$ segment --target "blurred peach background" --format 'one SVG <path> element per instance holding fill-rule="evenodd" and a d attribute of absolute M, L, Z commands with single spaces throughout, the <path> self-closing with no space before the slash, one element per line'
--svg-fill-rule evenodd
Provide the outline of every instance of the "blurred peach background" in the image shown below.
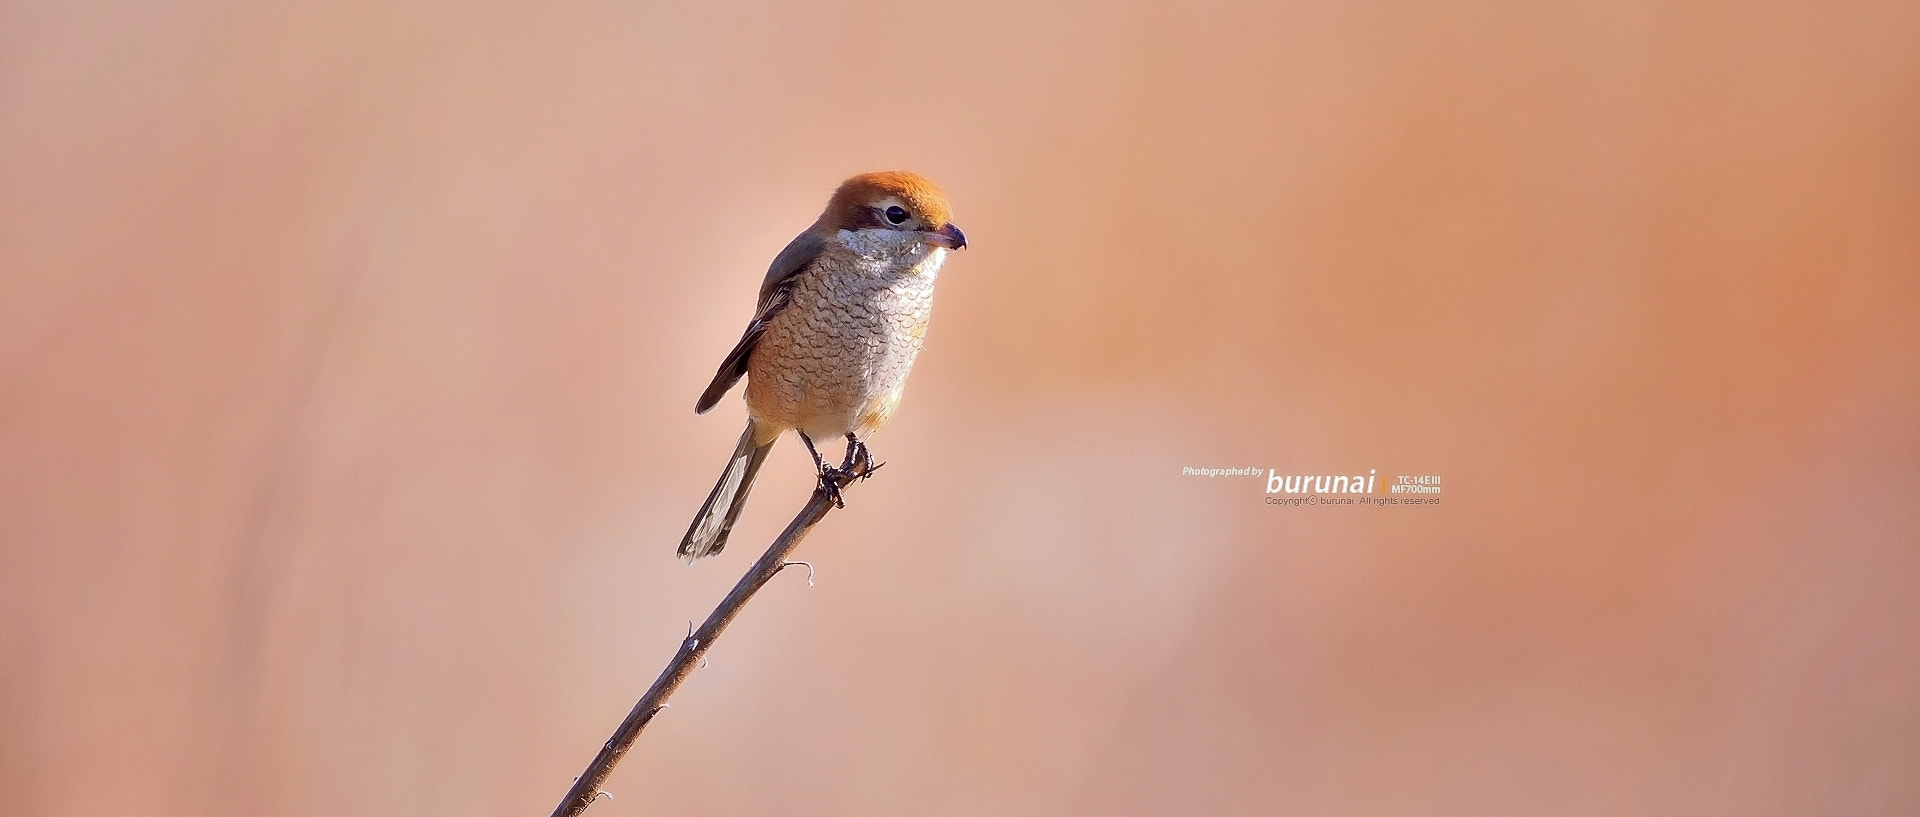
<path fill-rule="evenodd" d="M 688 569 L 671 552 L 740 430 L 738 400 L 696 417 L 692 401 L 745 322 L 764 266 L 850 172 L 909 166 L 943 183 L 973 244 L 943 275 L 937 318 L 902 411 L 874 446 L 889 466 L 807 540 L 818 586 L 784 576 L 755 601 L 617 772 L 591 815 L 1915 814 L 1920 804 L 1920 7 L 1911 3 L 845 4 L 812 10 L 755 5 L 11 2 L 0 7 L 0 814 L 546 814 L 676 646 L 801 503 L 810 483 L 801 447 L 781 445 L 727 554 Z M 1182 466 L 1444 475 L 1443 505 L 1416 509 L 1270 508 L 1256 479 L 1180 477 Z"/>

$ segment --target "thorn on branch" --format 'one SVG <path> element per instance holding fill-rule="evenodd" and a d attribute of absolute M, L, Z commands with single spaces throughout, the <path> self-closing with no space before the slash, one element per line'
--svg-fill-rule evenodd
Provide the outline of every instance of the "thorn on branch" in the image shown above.
<path fill-rule="evenodd" d="M 787 568 L 795 566 L 804 566 L 807 570 L 807 585 L 811 587 L 815 586 L 814 581 L 814 568 L 808 561 L 795 560 L 782 562 L 779 569 L 783 571 Z"/>

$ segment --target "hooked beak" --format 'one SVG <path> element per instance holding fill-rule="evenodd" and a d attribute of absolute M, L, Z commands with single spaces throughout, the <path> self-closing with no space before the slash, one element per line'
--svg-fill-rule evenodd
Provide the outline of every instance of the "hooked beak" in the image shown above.
<path fill-rule="evenodd" d="M 942 247 L 952 250 L 963 249 L 968 245 L 963 232 L 953 224 L 949 223 L 936 232 L 925 232 L 921 234 L 924 242 L 930 245 Z"/>

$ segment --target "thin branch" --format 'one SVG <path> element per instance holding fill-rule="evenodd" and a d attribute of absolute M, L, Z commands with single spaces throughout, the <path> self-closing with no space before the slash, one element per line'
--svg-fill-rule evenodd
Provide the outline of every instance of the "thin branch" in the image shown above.
<path fill-rule="evenodd" d="M 835 506 L 834 497 L 823 484 L 815 489 L 806 505 L 700 626 L 686 637 L 668 665 L 637 703 L 572 786 L 552 817 L 577 817 L 603 792 L 599 789 L 643 729 L 660 710 L 667 708 L 666 701 L 701 662 L 707 650 L 753 595 L 789 565 L 807 565 L 811 584 L 812 566 L 786 560 L 812 528 Z M 845 466 L 828 477 L 839 491 L 872 472 L 864 463 L 855 464 L 850 451 Z"/>

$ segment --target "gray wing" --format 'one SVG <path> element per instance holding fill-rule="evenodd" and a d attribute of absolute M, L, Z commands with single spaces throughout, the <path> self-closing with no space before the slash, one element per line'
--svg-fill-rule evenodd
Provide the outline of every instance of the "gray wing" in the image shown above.
<path fill-rule="evenodd" d="M 722 362 L 714 377 L 696 403 L 696 413 L 706 413 L 746 374 L 750 353 L 774 316 L 787 306 L 795 277 L 818 257 L 825 247 L 825 241 L 811 232 L 804 232 L 791 241 L 773 261 L 761 287 L 756 311 L 739 341 Z"/>

